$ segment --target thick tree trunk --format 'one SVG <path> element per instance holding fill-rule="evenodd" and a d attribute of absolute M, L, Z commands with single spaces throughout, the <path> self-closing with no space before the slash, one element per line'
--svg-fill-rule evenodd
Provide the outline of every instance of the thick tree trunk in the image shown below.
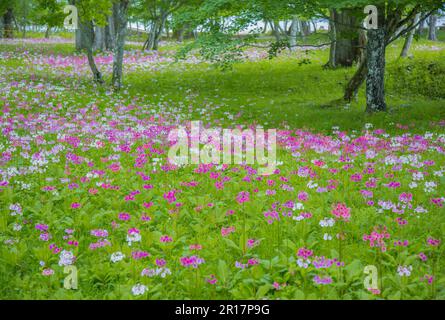
<path fill-rule="evenodd" d="M 113 69 L 112 84 L 115 90 L 120 90 L 122 86 L 123 70 L 123 62 L 124 48 L 126 36 L 128 14 L 129 0 L 121 0 L 114 3 L 113 6 L 113 14 L 115 25 L 115 40 L 113 60 Z"/>
<path fill-rule="evenodd" d="M 429 29 L 428 40 L 433 41 L 437 41 L 437 15 L 434 14 L 430 16 L 429 21 Z"/>
<path fill-rule="evenodd" d="M 371 113 L 381 111 L 386 111 L 387 108 L 385 100 L 385 92 L 384 88 L 385 76 L 385 65 L 386 61 L 385 56 L 386 47 L 385 38 L 385 29 L 380 27 L 379 29 L 373 30 L 375 29 L 368 30 L 367 57 L 366 97 L 367 99 L 367 104 L 366 111 Z"/>
<path fill-rule="evenodd" d="M 333 10 L 336 34 L 335 51 L 335 65 L 339 66 L 350 67 L 359 59 L 360 52 L 359 47 L 359 35 L 358 31 L 359 23 L 357 18 L 353 14 L 354 9 L 345 9 L 341 11 Z"/>
<path fill-rule="evenodd" d="M 401 53 L 401 57 L 407 57 L 407 56 L 412 44 L 415 32 L 415 29 L 412 29 L 406 37 L 405 41 L 404 46 Z M 414 25 L 415 25 L 419 22 L 420 16 L 420 14 L 417 14 L 414 19 Z"/>
<path fill-rule="evenodd" d="M 4 37 L 5 38 L 13 38 L 13 22 L 14 20 L 13 9 L 8 7 L 4 15 L 3 16 Z"/>

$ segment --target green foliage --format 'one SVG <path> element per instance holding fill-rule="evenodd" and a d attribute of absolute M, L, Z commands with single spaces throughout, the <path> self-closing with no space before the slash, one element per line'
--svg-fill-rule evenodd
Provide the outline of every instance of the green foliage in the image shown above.
<path fill-rule="evenodd" d="M 408 96 L 417 95 L 427 96 L 431 98 L 441 99 L 445 98 L 445 61 L 439 58 L 439 54 L 433 54 L 433 57 L 429 56 L 413 59 L 403 59 L 390 66 L 389 73 L 389 81 L 392 90 Z"/>

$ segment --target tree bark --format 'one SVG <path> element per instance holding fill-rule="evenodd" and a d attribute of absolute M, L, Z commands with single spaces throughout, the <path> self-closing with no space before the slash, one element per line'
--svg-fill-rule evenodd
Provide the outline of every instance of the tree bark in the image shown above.
<path fill-rule="evenodd" d="M 404 46 L 401 53 L 401 57 L 407 57 L 407 56 L 412 44 L 415 32 L 415 29 L 412 29 L 406 37 L 405 41 Z M 419 22 L 420 16 L 420 14 L 417 14 L 414 19 L 414 25 L 415 25 Z"/>
<path fill-rule="evenodd" d="M 386 47 L 385 35 L 386 35 L 385 29 L 379 26 L 381 28 L 368 30 L 367 57 L 366 97 L 367 103 L 366 111 L 370 113 L 381 111 L 386 111 L 387 108 L 385 100 L 385 92 L 384 88 L 385 76 L 385 65 L 386 61 L 385 57 Z"/>
<path fill-rule="evenodd" d="M 437 15 L 434 14 L 430 16 L 429 21 L 429 29 L 428 40 L 433 41 L 437 41 Z"/>
<path fill-rule="evenodd" d="M 113 60 L 113 69 L 112 84 L 115 90 L 120 90 L 122 86 L 123 70 L 123 63 L 124 47 L 125 43 L 127 26 L 128 18 L 128 14 L 129 0 L 121 0 L 114 3 L 113 6 L 113 14 L 115 25 L 115 40 Z"/>

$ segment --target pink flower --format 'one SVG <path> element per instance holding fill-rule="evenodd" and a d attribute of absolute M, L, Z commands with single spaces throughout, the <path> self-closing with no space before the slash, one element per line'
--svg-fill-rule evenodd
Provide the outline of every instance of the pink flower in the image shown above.
<path fill-rule="evenodd" d="M 427 240 L 427 242 L 429 245 L 434 247 L 439 246 L 439 244 L 442 242 L 438 239 L 434 239 L 430 237 Z"/>
<path fill-rule="evenodd" d="M 129 213 L 123 212 L 121 213 L 119 213 L 118 218 L 119 220 L 126 221 L 130 220 L 131 217 Z"/>
<path fill-rule="evenodd" d="M 309 258 L 310 257 L 313 255 L 313 251 L 308 249 L 304 247 L 303 247 L 299 249 L 298 248 L 297 256 L 302 258 L 305 259 Z"/>
<path fill-rule="evenodd" d="M 231 233 L 235 232 L 235 227 L 233 226 L 229 227 L 226 228 L 222 227 L 221 231 L 221 235 L 224 237 L 228 236 Z"/>
<path fill-rule="evenodd" d="M 250 200 L 250 196 L 249 192 L 245 191 L 243 191 L 238 194 L 236 199 L 239 204 L 241 204 L 249 201 Z"/>
<path fill-rule="evenodd" d="M 218 280 L 217 279 L 215 275 L 213 274 L 211 274 L 206 280 L 208 283 L 213 285 L 217 283 Z"/>
<path fill-rule="evenodd" d="M 167 235 L 165 235 L 161 237 L 160 240 L 162 243 L 168 243 L 173 241 L 172 238 Z"/>
<path fill-rule="evenodd" d="M 346 206 L 346 205 L 342 203 L 338 203 L 331 211 L 334 216 L 339 220 L 344 220 L 342 221 L 348 222 L 350 219 L 350 213 L 351 209 Z"/>
<path fill-rule="evenodd" d="M 71 206 L 72 209 L 76 209 L 81 207 L 81 204 L 79 203 L 72 203 Z"/>

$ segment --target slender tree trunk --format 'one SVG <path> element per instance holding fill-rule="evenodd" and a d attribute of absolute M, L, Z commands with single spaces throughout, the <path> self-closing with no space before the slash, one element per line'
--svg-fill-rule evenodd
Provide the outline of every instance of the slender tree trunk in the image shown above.
<path fill-rule="evenodd" d="M 313 20 L 311 20 L 314 30 L 314 34 L 317 34 L 317 25 L 315 21 Z"/>
<path fill-rule="evenodd" d="M 45 39 L 49 39 L 51 28 L 50 26 L 47 26 L 45 33 Z"/>
<path fill-rule="evenodd" d="M 0 38 L 3 38 L 4 36 L 4 27 L 3 16 L 0 16 Z"/>
<path fill-rule="evenodd" d="M 298 17 L 294 16 L 292 19 L 292 22 L 290 28 L 290 51 L 295 52 L 296 50 L 297 41 L 298 27 L 299 24 Z"/>
<path fill-rule="evenodd" d="M 416 32 L 416 35 L 419 37 L 423 36 L 423 31 L 424 33 L 426 19 L 425 18 L 426 14 L 425 13 L 421 13 L 420 18 L 420 22 Z"/>
<path fill-rule="evenodd" d="M 381 111 L 386 111 L 387 108 L 385 100 L 385 92 L 384 88 L 385 76 L 385 62 L 386 64 L 385 55 L 386 48 L 385 37 L 385 29 L 381 27 L 375 30 L 374 29 L 368 30 L 367 57 L 366 97 L 367 99 L 367 104 L 366 111 L 370 113 Z"/>
<path fill-rule="evenodd" d="M 13 9 L 8 7 L 4 15 L 3 16 L 4 36 L 6 38 L 12 39 L 13 37 L 13 22 L 14 20 Z"/>
<path fill-rule="evenodd" d="M 262 34 L 266 34 L 268 29 L 269 22 L 268 20 L 264 20 L 264 27 L 262 31 Z"/>
<path fill-rule="evenodd" d="M 429 29 L 428 40 L 433 41 L 437 41 L 437 16 L 438 15 L 434 14 L 430 16 L 429 21 Z"/>
<path fill-rule="evenodd" d="M 145 43 L 144 42 L 143 50 L 158 50 L 159 46 L 159 42 L 163 31 L 165 27 L 165 24 L 167 17 L 166 15 L 162 14 L 160 18 L 153 21 L 151 29 L 148 37 Z"/>
<path fill-rule="evenodd" d="M 281 28 L 279 24 L 280 23 L 276 21 L 272 21 L 271 23 L 273 35 L 274 35 L 277 42 L 281 41 L 282 39 L 282 35 Z"/>
<path fill-rule="evenodd" d="M 407 57 L 407 56 L 412 44 L 415 32 L 414 28 L 413 30 L 409 32 L 409 33 L 406 37 L 405 41 L 404 46 L 401 53 L 401 57 Z M 414 19 L 414 25 L 418 23 L 420 18 L 420 14 L 417 14 Z"/>
<path fill-rule="evenodd" d="M 121 0 L 113 4 L 113 14 L 115 25 L 115 33 L 116 31 L 115 40 L 113 60 L 113 69 L 112 84 L 115 90 L 120 90 L 122 86 L 123 70 L 123 59 L 128 17 L 129 0 Z"/>
<path fill-rule="evenodd" d="M 82 42 L 84 48 L 82 49 L 86 50 L 89 66 L 92 72 L 94 81 L 102 84 L 104 83 L 101 72 L 98 69 L 94 59 L 94 53 L 93 49 L 94 41 L 94 27 L 92 21 L 79 23 L 79 28 L 81 32 Z"/>
<path fill-rule="evenodd" d="M 302 21 L 302 30 L 303 34 L 305 37 L 310 35 L 311 33 L 310 27 L 310 23 L 307 21 Z"/>
<path fill-rule="evenodd" d="M 345 88 L 344 100 L 347 102 L 351 102 L 357 95 L 360 88 L 364 82 L 366 78 L 367 72 L 367 56 L 365 56 L 363 60 L 360 63 L 358 68 L 356 72 L 347 85 L 346 90 Z"/>

